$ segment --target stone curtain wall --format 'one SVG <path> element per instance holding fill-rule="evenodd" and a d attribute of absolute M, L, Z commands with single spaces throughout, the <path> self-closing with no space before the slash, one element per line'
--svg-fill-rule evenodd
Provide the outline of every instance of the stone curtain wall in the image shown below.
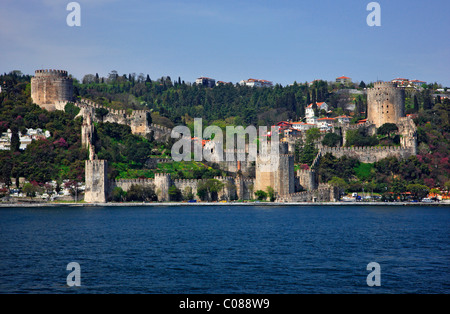
<path fill-rule="evenodd" d="M 345 156 L 355 158 L 364 163 L 373 163 L 390 156 L 394 156 L 401 159 L 405 159 L 414 154 L 413 149 L 410 147 L 384 146 L 375 146 L 371 147 L 322 147 L 320 150 L 322 155 L 329 153 L 338 158 Z"/>
<path fill-rule="evenodd" d="M 276 202 L 323 202 L 338 201 L 338 192 L 336 188 L 330 185 L 326 184 L 319 184 L 318 188 L 310 191 L 298 192 L 285 195 L 281 195 L 277 198 Z"/>

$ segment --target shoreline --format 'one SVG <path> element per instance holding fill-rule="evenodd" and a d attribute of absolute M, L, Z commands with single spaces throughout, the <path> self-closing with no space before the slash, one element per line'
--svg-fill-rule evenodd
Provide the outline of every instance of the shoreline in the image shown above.
<path fill-rule="evenodd" d="M 440 202 L 427 203 L 401 202 L 315 202 L 317 203 L 309 202 L 288 202 L 284 203 L 266 202 L 228 202 L 224 203 L 216 202 L 198 202 L 194 203 L 174 202 L 167 202 L 117 203 L 112 202 L 104 203 L 22 203 L 0 203 L 0 208 L 14 208 L 37 207 L 131 207 L 154 206 L 224 206 L 304 206 L 450 206 L 450 202 L 446 201 L 442 201 Z"/>

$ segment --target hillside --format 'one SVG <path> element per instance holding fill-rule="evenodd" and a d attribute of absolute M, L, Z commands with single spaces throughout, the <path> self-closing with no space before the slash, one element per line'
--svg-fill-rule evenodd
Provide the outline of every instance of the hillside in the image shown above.
<path fill-rule="evenodd" d="M 306 104 L 315 101 L 326 101 L 333 112 L 327 115 L 352 114 L 344 105 L 354 102 L 357 114 L 353 115 L 353 122 L 364 117 L 366 98 L 364 94 L 348 94 L 348 87 L 363 89 L 363 85 L 346 86 L 318 81 L 311 85 L 295 83 L 289 86 L 276 85 L 272 88 L 252 88 L 245 86 L 225 84 L 209 88 L 184 83 L 180 80 L 174 81 L 167 77 L 152 81 L 148 76 L 146 80 L 123 77 L 116 79 L 81 83 L 76 81 L 74 91 L 76 96 L 91 99 L 107 107 L 118 109 L 148 109 L 152 111 L 152 122 L 170 127 L 180 124 L 191 125 L 194 117 L 203 117 L 204 125 L 213 124 L 222 127 L 229 125 L 272 125 L 282 120 L 303 118 Z M 81 118 L 74 119 L 77 112 L 73 107 L 67 106 L 65 111 L 48 112 L 31 103 L 30 94 L 30 76 L 24 76 L 17 72 L 1 75 L 2 89 L 0 96 L 0 132 L 12 131 L 11 150 L 0 151 L 0 180 L 10 184 L 10 178 L 24 177 L 28 180 L 42 184 L 51 180 L 71 179 L 80 181 L 84 180 L 84 161 L 88 154 L 81 146 L 80 136 Z M 450 147 L 449 100 L 431 99 L 431 89 L 418 92 L 407 91 L 407 113 L 417 114 L 414 120 L 418 128 L 418 155 L 402 161 L 390 157 L 373 164 L 363 164 L 354 160 L 341 160 L 325 155 L 319 166 L 321 182 L 341 182 L 347 191 L 373 190 L 378 193 L 400 191 L 406 191 L 409 184 L 423 185 L 429 189 L 437 187 L 443 188 L 450 178 L 450 167 L 448 159 Z M 110 161 L 109 178 L 126 178 L 153 177 L 156 172 L 170 173 L 174 178 L 198 179 L 224 175 L 223 171 L 201 163 L 168 163 L 151 161 L 170 157 L 170 143 L 158 143 L 149 138 L 132 135 L 129 127 L 110 123 L 97 123 L 95 130 L 95 146 L 98 157 Z M 24 133 L 29 128 L 47 130 L 52 136 L 31 142 L 24 151 L 17 148 L 17 136 L 19 132 Z M 306 163 L 315 157 L 316 151 L 313 146 L 307 144 L 296 159 L 300 164 Z M 386 138 L 380 138 L 382 143 L 386 142 Z"/>

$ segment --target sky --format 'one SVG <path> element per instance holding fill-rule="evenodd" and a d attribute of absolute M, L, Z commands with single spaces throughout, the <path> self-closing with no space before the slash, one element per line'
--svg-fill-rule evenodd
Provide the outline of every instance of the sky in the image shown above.
<path fill-rule="evenodd" d="M 235 83 L 248 78 L 265 79 L 284 85 L 321 79 L 331 81 L 340 76 L 349 76 L 355 82 L 388 81 L 398 77 L 439 83 L 450 88 L 450 0 L 378 0 L 381 10 L 381 26 L 368 26 L 367 21 L 369 0 L 220 0 L 79 0 L 81 26 L 67 26 L 69 0 L 2 0 L 0 4 L 0 74 L 16 70 L 33 75 L 36 69 L 64 69 L 80 81 L 85 74 L 98 74 L 106 78 L 113 69 L 120 74 L 141 73 L 155 79 L 165 76 L 190 82 L 202 76 Z"/>

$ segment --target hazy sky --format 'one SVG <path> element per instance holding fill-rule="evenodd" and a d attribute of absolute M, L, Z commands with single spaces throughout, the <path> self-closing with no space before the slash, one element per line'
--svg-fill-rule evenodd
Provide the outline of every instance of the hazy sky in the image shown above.
<path fill-rule="evenodd" d="M 152 79 L 167 75 L 190 82 L 201 76 L 208 76 L 218 80 L 235 82 L 250 78 L 266 79 L 283 85 L 317 79 L 332 80 L 341 75 L 349 76 L 355 81 L 389 80 L 399 77 L 435 82 L 450 86 L 450 0 L 380 0 L 381 12 L 381 27 L 369 27 L 366 22 L 368 0 L 239 0 L 146 0 L 78 0 L 81 7 L 81 27 L 69 27 L 66 22 L 68 0 L 2 0 L 0 6 L 0 73 L 20 70 L 26 74 L 34 74 L 35 69 L 64 69 L 80 80 L 86 74 L 105 76 L 112 70 L 117 70 L 119 74 L 138 73 L 149 74 Z"/>

